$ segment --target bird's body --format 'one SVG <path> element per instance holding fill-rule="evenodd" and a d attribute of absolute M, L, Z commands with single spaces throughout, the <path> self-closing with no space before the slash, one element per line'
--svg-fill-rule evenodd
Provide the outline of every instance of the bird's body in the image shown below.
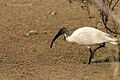
<path fill-rule="evenodd" d="M 62 28 L 61 28 L 53 39 L 50 47 L 52 48 L 53 43 L 60 35 L 64 34 L 64 36 L 68 42 L 75 42 L 81 45 L 83 45 L 87 46 L 91 54 L 89 60 L 88 64 L 92 63 L 91 62 L 91 60 L 94 56 L 94 54 L 96 51 L 98 49 L 105 46 L 105 43 L 111 43 L 117 45 L 117 39 L 112 37 L 110 37 L 110 35 L 106 33 L 92 27 L 83 27 L 76 30 L 70 35 L 69 31 L 64 27 Z M 90 45 L 96 45 L 94 44 L 99 44 L 99 46 L 92 51 L 90 47 Z"/>
<path fill-rule="evenodd" d="M 115 44 L 117 40 L 118 39 L 110 37 L 110 35 L 97 29 L 90 27 L 82 27 L 84 28 L 80 28 L 74 31 L 71 35 L 72 36 L 68 36 L 66 39 L 66 40 L 71 42 L 75 42 L 82 45 L 88 45 L 86 46 L 93 45 L 103 43 L 109 42 Z"/>

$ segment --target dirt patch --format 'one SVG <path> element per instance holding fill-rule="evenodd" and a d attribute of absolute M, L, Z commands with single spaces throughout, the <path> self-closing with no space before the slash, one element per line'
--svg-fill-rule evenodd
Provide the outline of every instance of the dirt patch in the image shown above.
<path fill-rule="evenodd" d="M 0 3 L 0 15 L 1 13 L 0 18 L 1 19 L 0 26 L 0 80 L 112 80 L 114 77 L 114 71 L 115 69 L 111 62 L 92 63 L 91 65 L 87 65 L 88 60 L 89 56 L 89 52 L 85 46 L 80 46 L 74 43 L 69 43 L 63 40 L 63 37 L 56 41 L 51 50 L 50 45 L 50 44 L 53 37 L 57 31 L 57 30 L 63 26 L 65 26 L 72 32 L 79 27 L 84 26 L 93 26 L 94 28 L 97 18 L 93 18 L 89 19 L 88 16 L 87 11 L 82 9 L 79 4 L 75 2 L 74 4 L 70 5 L 67 0 L 30 0 L 32 1 L 26 0 L 10 0 L 12 1 L 6 0 L 1 0 Z M 105 56 L 107 57 L 111 55 L 114 55 L 117 51 L 116 47 L 108 44 L 108 46 L 103 49 L 99 50 L 98 51 L 96 55 L 96 59 L 103 60 L 105 59 L 104 55 Z M 97 8 L 92 7 L 91 5 L 91 15 L 97 17 L 98 15 Z M 25 34 L 31 30 L 35 30 L 39 33 L 35 35 L 25 36 L 23 35 Z M 100 29 L 104 31 L 104 27 L 100 26 L 102 27 L 97 27 Z M 116 8 L 116 14 L 118 10 L 120 8 Z M 52 14 L 50 13 L 53 12 Z"/>

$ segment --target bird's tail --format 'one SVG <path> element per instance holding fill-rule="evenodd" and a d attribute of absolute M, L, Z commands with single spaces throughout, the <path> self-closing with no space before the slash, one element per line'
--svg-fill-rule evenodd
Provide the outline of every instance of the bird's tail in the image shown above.
<path fill-rule="evenodd" d="M 116 42 L 108 42 L 115 45 L 119 44 Z"/>
<path fill-rule="evenodd" d="M 119 44 L 118 43 L 118 39 L 117 39 L 113 37 L 111 38 L 111 42 L 108 42 L 115 45 Z"/>

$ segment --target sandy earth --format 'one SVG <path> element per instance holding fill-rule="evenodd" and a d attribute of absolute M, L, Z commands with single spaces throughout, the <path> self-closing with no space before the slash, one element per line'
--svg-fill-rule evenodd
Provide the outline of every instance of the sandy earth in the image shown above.
<path fill-rule="evenodd" d="M 88 49 L 84 46 L 80 46 L 75 43 L 69 43 L 63 40 L 63 37 L 59 38 L 54 44 L 52 49 L 50 48 L 50 44 L 52 39 L 60 27 L 65 26 L 72 32 L 79 27 L 84 26 L 96 26 L 96 22 L 99 18 L 97 10 L 98 10 L 97 7 L 91 6 L 93 5 L 90 6 L 91 10 L 91 16 L 93 16 L 93 18 L 88 18 L 89 16 L 86 10 L 81 8 L 79 3 L 75 2 L 73 3 L 75 4 L 70 5 L 67 0 L 1 0 L 0 3 L 0 20 L 1 18 L 0 25 L 0 80 L 115 80 L 115 77 L 116 73 L 117 73 L 117 77 L 118 76 L 116 80 L 120 80 L 120 75 L 119 73 L 115 72 L 118 68 L 119 66 L 118 64 L 114 64 L 114 62 L 105 62 L 103 61 L 107 58 L 111 58 L 113 60 L 112 56 L 116 54 L 117 50 L 116 46 L 112 46 L 108 44 L 106 47 L 99 50 L 98 51 L 92 64 L 88 65 L 86 63 L 88 62 L 89 54 L 90 56 Z M 35 35 L 23 36 L 31 30 L 35 30 L 39 33 Z M 115 9 L 115 13 L 119 16 L 119 14 L 120 8 L 119 10 L 120 5 L 117 5 L 119 6 Z M 105 31 L 104 27 L 101 25 L 99 25 L 98 28 L 104 31 Z M 99 60 L 102 62 L 93 62 L 96 61 Z"/>

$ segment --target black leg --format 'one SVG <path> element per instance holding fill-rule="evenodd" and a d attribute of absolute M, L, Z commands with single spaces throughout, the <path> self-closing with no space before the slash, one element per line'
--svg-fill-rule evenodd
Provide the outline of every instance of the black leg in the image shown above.
<path fill-rule="evenodd" d="M 94 55 L 97 50 L 103 47 L 105 47 L 105 43 L 100 44 L 97 48 L 96 47 L 93 51 L 92 59 L 93 57 L 94 59 Z"/>
<path fill-rule="evenodd" d="M 90 64 L 92 59 L 93 53 L 91 49 L 92 48 L 89 48 L 90 54 L 89 60 L 88 64 Z"/>
<path fill-rule="evenodd" d="M 99 50 L 100 48 L 105 46 L 105 43 L 100 44 L 97 48 L 95 48 L 92 52 L 91 48 L 89 48 L 90 54 L 88 65 L 89 63 L 90 65 L 92 58 L 94 58 L 94 55 L 98 48 Z"/>

